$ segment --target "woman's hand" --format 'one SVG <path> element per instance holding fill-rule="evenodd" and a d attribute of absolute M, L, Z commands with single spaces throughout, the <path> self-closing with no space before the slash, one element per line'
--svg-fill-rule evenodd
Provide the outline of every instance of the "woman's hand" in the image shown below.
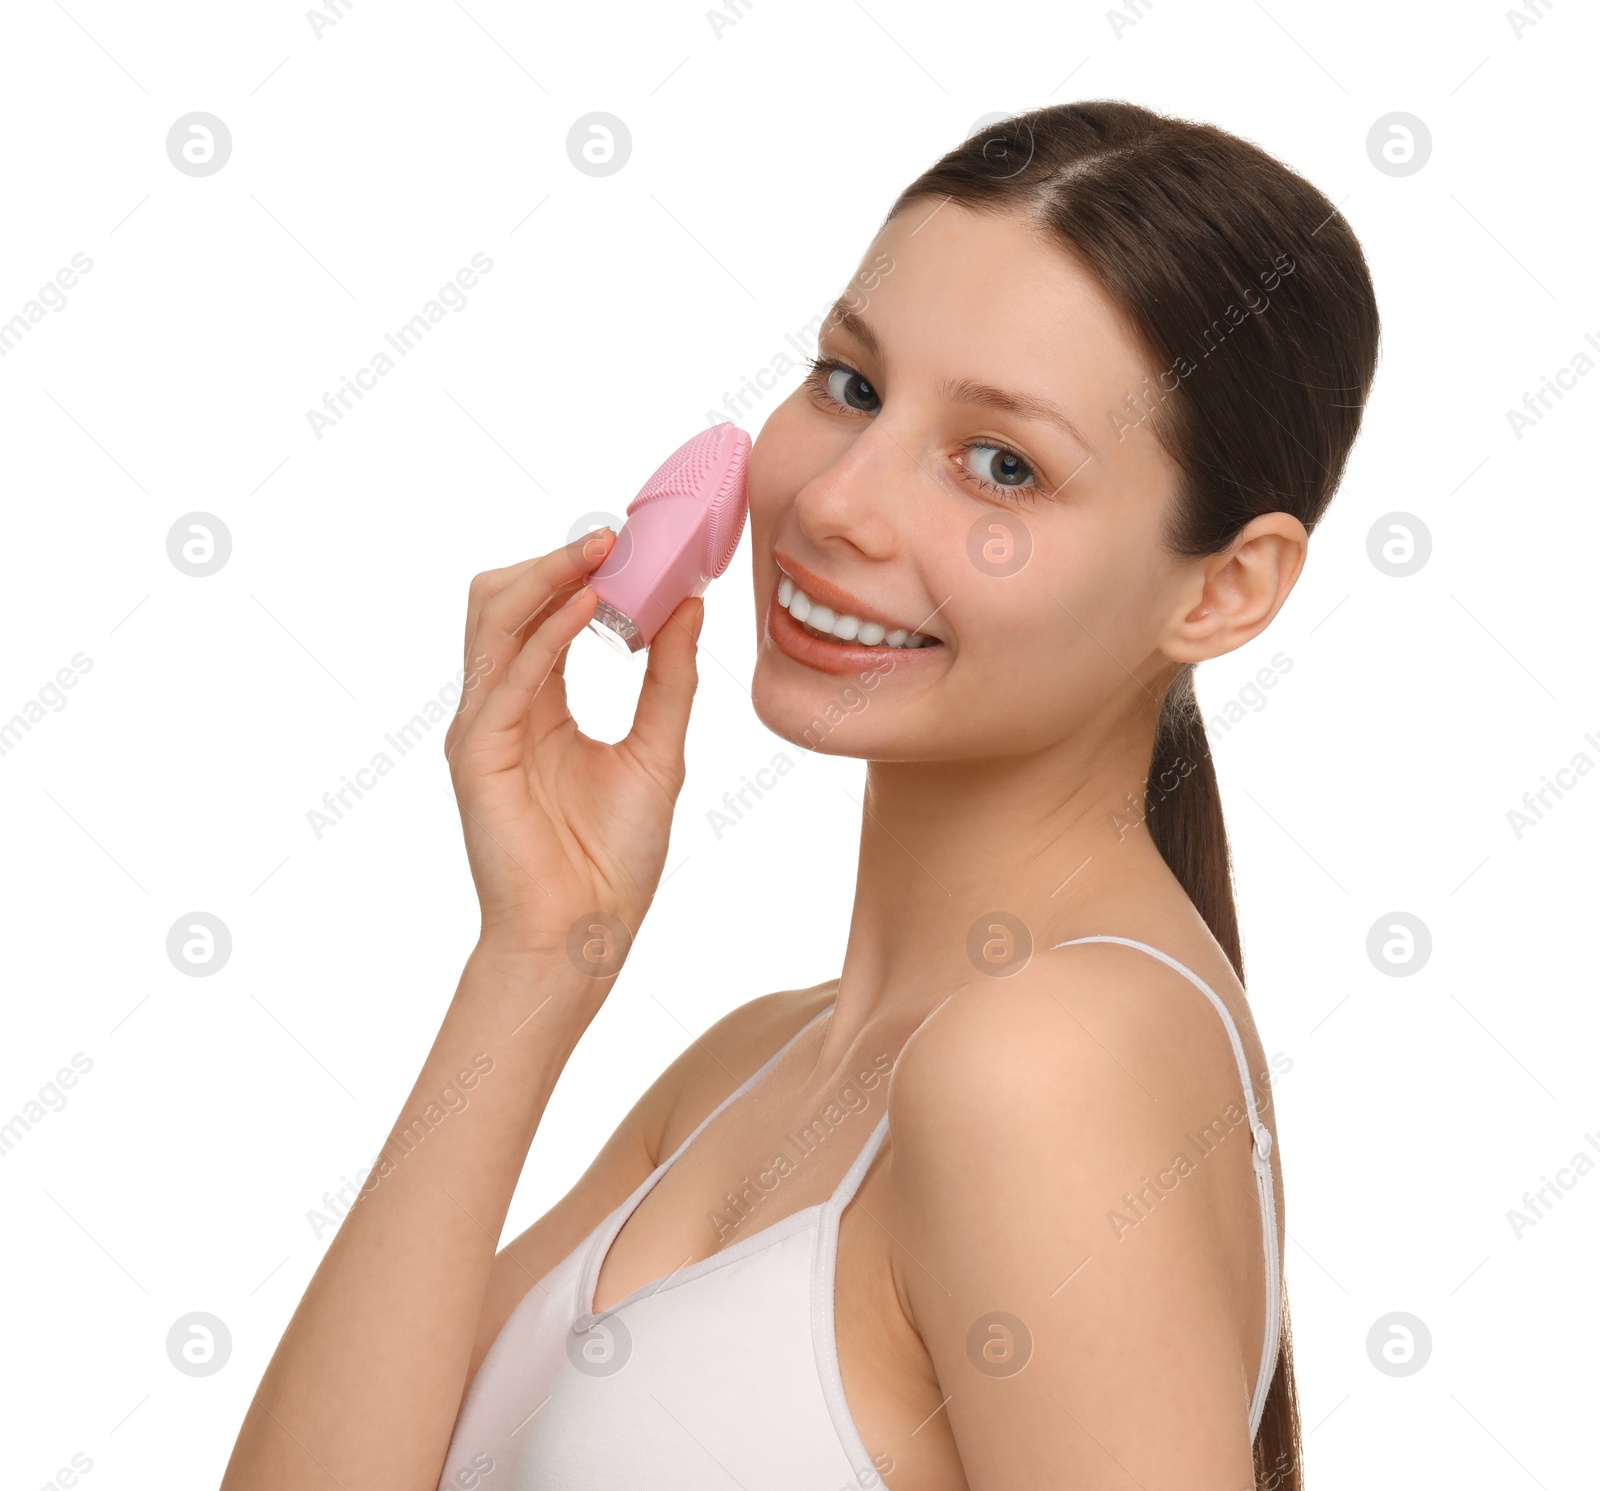
<path fill-rule="evenodd" d="M 613 746 L 581 734 L 567 706 L 564 673 L 567 646 L 595 613 L 596 597 L 584 579 L 609 553 L 616 535 L 603 528 L 537 559 L 475 576 L 469 591 L 462 704 L 444 740 L 482 915 L 481 942 L 509 950 L 551 952 L 568 947 L 569 935 L 589 947 L 604 914 L 621 919 L 632 939 L 654 895 L 666 857 L 673 808 L 685 774 L 683 744 L 697 679 L 696 640 L 704 612 L 703 599 L 689 598 L 675 610 L 649 647 L 646 674 L 630 733 Z"/>

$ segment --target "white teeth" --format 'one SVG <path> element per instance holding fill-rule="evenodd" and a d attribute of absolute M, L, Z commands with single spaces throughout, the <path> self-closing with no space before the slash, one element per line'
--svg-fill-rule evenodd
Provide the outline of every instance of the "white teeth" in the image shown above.
<path fill-rule="evenodd" d="M 879 622 L 861 619 L 848 613 L 837 613 L 830 607 L 813 602 L 788 575 L 781 570 L 776 599 L 798 622 L 841 641 L 855 641 L 862 645 L 911 650 L 937 644 L 935 639 L 902 627 L 887 629 Z"/>

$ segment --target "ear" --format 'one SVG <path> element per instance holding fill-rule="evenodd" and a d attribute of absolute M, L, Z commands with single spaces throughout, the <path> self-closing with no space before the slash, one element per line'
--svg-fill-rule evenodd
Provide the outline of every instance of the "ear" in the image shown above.
<path fill-rule="evenodd" d="M 1175 662 L 1196 662 L 1225 654 L 1249 642 L 1267 626 L 1285 601 L 1305 562 L 1309 535 L 1300 520 L 1285 512 L 1272 512 L 1252 519 L 1223 551 L 1192 562 L 1161 650 Z"/>

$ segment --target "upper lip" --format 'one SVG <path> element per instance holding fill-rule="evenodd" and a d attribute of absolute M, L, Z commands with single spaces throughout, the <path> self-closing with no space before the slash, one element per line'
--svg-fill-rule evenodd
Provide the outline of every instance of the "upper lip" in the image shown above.
<path fill-rule="evenodd" d="M 929 636 L 933 635 L 902 621 L 889 618 L 878 612 L 847 591 L 827 581 L 786 556 L 774 552 L 774 559 L 781 570 L 789 575 L 811 601 L 827 605 L 838 615 L 850 614 L 862 621 L 876 621 L 890 631 L 902 628 Z"/>

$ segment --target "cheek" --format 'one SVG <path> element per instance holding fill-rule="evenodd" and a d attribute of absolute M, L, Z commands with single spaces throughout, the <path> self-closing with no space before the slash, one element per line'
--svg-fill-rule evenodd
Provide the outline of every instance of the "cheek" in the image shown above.
<path fill-rule="evenodd" d="M 804 391 L 798 390 L 771 412 L 753 443 L 746 471 L 746 486 L 753 532 L 758 533 L 770 527 L 807 480 L 800 403 Z"/>
<path fill-rule="evenodd" d="M 1155 601 L 1133 555 L 1125 551 L 1126 536 L 1081 532 L 1038 539 L 1024 566 L 1014 574 L 986 572 L 983 562 L 969 562 L 946 571 L 945 588 L 951 595 L 951 622 L 967 659 L 980 664 L 992 684 L 1024 686 L 1075 679 L 1084 684 L 1104 674 L 1112 681 L 1123 679 L 1148 651 Z"/>

